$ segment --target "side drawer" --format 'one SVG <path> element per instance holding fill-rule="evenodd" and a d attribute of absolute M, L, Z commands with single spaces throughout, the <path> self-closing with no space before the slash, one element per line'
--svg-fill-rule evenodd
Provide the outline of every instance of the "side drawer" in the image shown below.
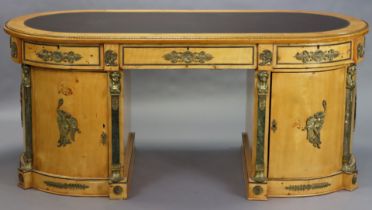
<path fill-rule="evenodd" d="M 102 69 L 103 67 L 102 63 L 101 48 L 99 45 L 59 45 L 42 43 L 38 43 L 24 42 L 23 45 L 24 52 L 23 53 L 23 57 L 24 63 L 30 64 L 30 65 L 43 67 L 63 69 Z"/>
<path fill-rule="evenodd" d="M 337 65 L 351 62 L 352 56 L 352 41 L 347 41 L 349 42 L 338 43 L 320 44 L 316 45 L 316 44 L 307 45 L 303 44 L 283 45 L 274 45 L 274 68 L 295 68 L 318 67 L 324 67 Z"/>
<path fill-rule="evenodd" d="M 195 68 L 214 69 L 223 68 L 227 69 L 240 68 L 256 68 L 256 48 L 254 45 L 238 46 L 163 46 L 165 45 L 157 46 L 145 46 L 123 45 L 121 47 L 122 57 L 121 68 L 128 69 L 141 69 L 158 68 L 162 69 L 173 68 Z"/>

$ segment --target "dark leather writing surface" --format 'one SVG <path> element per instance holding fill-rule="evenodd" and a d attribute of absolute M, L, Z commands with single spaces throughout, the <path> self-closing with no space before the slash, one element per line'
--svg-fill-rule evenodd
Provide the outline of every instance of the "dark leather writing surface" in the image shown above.
<path fill-rule="evenodd" d="M 300 33 L 328 31 L 343 28 L 349 25 L 349 22 L 340 18 L 324 15 L 304 13 L 274 12 L 226 12 L 214 13 L 198 12 L 194 13 L 180 12 L 175 13 L 173 12 L 80 12 L 76 13 L 67 13 L 53 14 L 31 18 L 24 23 L 31 28 L 55 32 L 98 33 Z"/>

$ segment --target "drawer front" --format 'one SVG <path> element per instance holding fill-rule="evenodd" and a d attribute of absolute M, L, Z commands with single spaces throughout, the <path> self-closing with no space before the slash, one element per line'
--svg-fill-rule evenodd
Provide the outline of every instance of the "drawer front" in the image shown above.
<path fill-rule="evenodd" d="M 332 66 L 347 63 L 351 61 L 352 57 L 352 45 L 351 40 L 350 42 L 336 43 L 329 44 L 311 45 L 275 45 L 274 49 L 275 53 L 275 57 L 274 66 L 278 68 L 292 68 L 315 67 L 321 67 Z"/>
<path fill-rule="evenodd" d="M 125 69 L 135 68 L 133 69 L 160 68 L 209 68 L 213 69 L 218 67 L 225 68 L 255 68 L 256 63 L 255 46 L 236 46 L 232 47 L 228 46 L 209 47 L 193 46 L 138 46 L 125 45 L 121 46 L 122 58 L 121 67 Z"/>
<path fill-rule="evenodd" d="M 31 65 L 51 68 L 68 69 L 102 69 L 101 54 L 101 49 L 99 45 L 87 46 L 75 45 L 55 45 L 34 43 L 24 42 L 24 50 L 23 54 L 24 58 L 24 62 Z"/>

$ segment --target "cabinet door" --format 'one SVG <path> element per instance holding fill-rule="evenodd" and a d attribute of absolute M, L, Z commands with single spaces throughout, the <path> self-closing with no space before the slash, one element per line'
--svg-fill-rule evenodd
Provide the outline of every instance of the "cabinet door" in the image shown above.
<path fill-rule="evenodd" d="M 317 177 L 328 176 L 340 170 L 342 166 L 342 151 L 345 99 L 345 68 L 319 72 L 289 73 L 272 73 L 272 79 L 271 114 L 270 119 L 271 123 L 269 148 L 270 152 L 269 159 L 269 178 L 313 178 Z"/>
<path fill-rule="evenodd" d="M 52 70 L 32 68 L 32 107 L 34 151 L 34 168 L 39 171 L 57 175 L 72 177 L 99 178 L 104 178 L 108 177 L 109 151 L 109 146 L 108 138 L 105 139 L 108 132 L 108 95 L 107 74 L 96 72 L 79 72 Z"/>

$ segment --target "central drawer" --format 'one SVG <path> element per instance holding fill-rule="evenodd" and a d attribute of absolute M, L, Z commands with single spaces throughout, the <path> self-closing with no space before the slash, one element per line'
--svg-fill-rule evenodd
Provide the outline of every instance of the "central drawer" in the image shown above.
<path fill-rule="evenodd" d="M 178 45 L 176 46 L 154 45 L 150 46 L 125 45 L 121 45 L 121 68 L 126 69 L 178 69 L 182 68 L 219 69 L 238 69 L 247 68 L 251 69 L 256 67 L 256 50 L 255 45 L 233 46 L 182 46 Z"/>

